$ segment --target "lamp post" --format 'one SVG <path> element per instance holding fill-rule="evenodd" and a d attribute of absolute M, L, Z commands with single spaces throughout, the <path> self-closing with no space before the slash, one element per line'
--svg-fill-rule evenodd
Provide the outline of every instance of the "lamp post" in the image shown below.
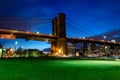
<path fill-rule="evenodd" d="M 15 51 L 16 53 L 16 49 L 18 42 L 17 40 L 15 43 Z"/>
<path fill-rule="evenodd" d="M 113 52 L 117 51 L 116 50 L 116 48 L 114 44 L 113 46 Z M 111 42 L 116 43 L 116 40 L 114 39 L 112 40 L 111 41 Z"/>
<path fill-rule="evenodd" d="M 106 52 L 105 40 L 107 37 L 108 36 L 103 36 L 104 40 L 104 50 L 105 54 Z"/>
<path fill-rule="evenodd" d="M 104 40 L 108 37 L 107 36 L 103 36 Z"/>

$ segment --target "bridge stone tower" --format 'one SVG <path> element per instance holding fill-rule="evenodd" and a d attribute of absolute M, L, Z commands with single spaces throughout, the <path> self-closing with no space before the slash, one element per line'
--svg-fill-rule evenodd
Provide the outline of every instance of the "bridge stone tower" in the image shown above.
<path fill-rule="evenodd" d="M 66 32 L 65 19 L 65 14 L 61 13 L 53 20 L 52 25 L 52 35 L 56 36 L 59 38 L 57 40 L 51 43 L 51 52 L 55 55 L 59 55 L 57 56 L 62 55 L 66 55 L 67 53 L 67 47 L 66 40 L 67 42 L 66 37 Z"/>

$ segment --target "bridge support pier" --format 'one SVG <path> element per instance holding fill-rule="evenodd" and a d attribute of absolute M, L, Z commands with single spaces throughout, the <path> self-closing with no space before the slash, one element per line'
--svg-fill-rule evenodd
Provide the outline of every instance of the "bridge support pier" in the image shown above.
<path fill-rule="evenodd" d="M 52 33 L 53 32 L 52 34 L 58 37 L 58 39 L 56 41 L 51 43 L 51 49 L 53 50 L 51 50 L 53 54 L 54 55 L 58 56 L 67 55 L 67 46 L 66 41 L 67 43 L 66 36 L 66 32 L 65 19 L 65 14 L 62 14 L 62 13 L 57 16 L 59 17 L 56 17 L 53 21 Z"/>
<path fill-rule="evenodd" d="M 53 54 L 57 52 L 56 47 L 56 42 L 52 42 L 51 45 L 51 53 Z"/>
<path fill-rule="evenodd" d="M 67 49 L 66 38 L 59 38 L 57 42 L 57 47 L 58 55 L 66 55 L 67 53 Z"/>

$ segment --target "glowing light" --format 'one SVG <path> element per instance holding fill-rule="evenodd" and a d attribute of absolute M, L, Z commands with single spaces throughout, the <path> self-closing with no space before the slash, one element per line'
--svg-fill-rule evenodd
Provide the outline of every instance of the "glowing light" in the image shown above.
<path fill-rule="evenodd" d="M 18 41 L 16 41 L 15 43 L 17 46 L 18 42 Z"/>
<path fill-rule="evenodd" d="M 104 41 L 106 40 L 102 40 L 100 41 Z"/>
<path fill-rule="evenodd" d="M 15 32 L 19 32 L 16 30 L 12 31 Z"/>
<path fill-rule="evenodd" d="M 106 37 L 108 36 L 103 36 L 104 39 L 108 38 Z"/>
<path fill-rule="evenodd" d="M 11 53 L 13 50 L 11 47 L 10 49 Z"/>
<path fill-rule="evenodd" d="M 26 33 L 29 33 L 29 31 L 26 31 Z"/>
<path fill-rule="evenodd" d="M 15 36 L 11 34 L 10 35 L 8 34 L 0 34 L 0 38 L 3 39 L 15 39 Z"/>
<path fill-rule="evenodd" d="M 55 53 L 55 55 L 58 55 L 58 53 Z"/>
<path fill-rule="evenodd" d="M 6 51 L 6 49 L 2 49 L 5 51 Z"/>
<path fill-rule="evenodd" d="M 105 49 L 109 48 L 107 47 L 109 46 L 105 46 Z"/>
<path fill-rule="evenodd" d="M 63 50 L 59 49 L 58 52 L 61 53 L 62 51 Z"/>
<path fill-rule="evenodd" d="M 36 32 L 36 34 L 40 34 L 40 32 Z"/>
<path fill-rule="evenodd" d="M 114 40 L 112 40 L 110 41 L 115 43 L 117 41 Z"/>

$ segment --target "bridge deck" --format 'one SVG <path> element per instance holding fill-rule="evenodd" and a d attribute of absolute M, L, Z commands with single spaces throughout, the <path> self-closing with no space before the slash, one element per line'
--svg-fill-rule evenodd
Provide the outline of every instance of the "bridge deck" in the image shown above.
<path fill-rule="evenodd" d="M 17 38 L 23 38 L 29 40 L 39 40 L 44 41 L 48 40 L 48 42 L 50 42 L 58 39 L 58 37 L 53 35 L 47 34 L 38 34 L 34 32 L 30 32 L 26 31 L 27 32 L 23 31 L 9 30 L 4 29 L 0 29 L 0 34 L 3 35 L 7 34 L 8 36 L 8 34 L 12 36 L 14 35 L 16 39 Z M 103 44 L 108 44 L 113 45 L 111 44 L 116 45 L 120 45 L 120 42 L 114 42 L 99 40 L 87 39 L 83 39 L 79 38 L 81 39 L 77 38 L 71 38 L 67 37 L 66 40 L 67 38 L 67 42 L 80 43 L 85 42 L 90 43 Z"/>

